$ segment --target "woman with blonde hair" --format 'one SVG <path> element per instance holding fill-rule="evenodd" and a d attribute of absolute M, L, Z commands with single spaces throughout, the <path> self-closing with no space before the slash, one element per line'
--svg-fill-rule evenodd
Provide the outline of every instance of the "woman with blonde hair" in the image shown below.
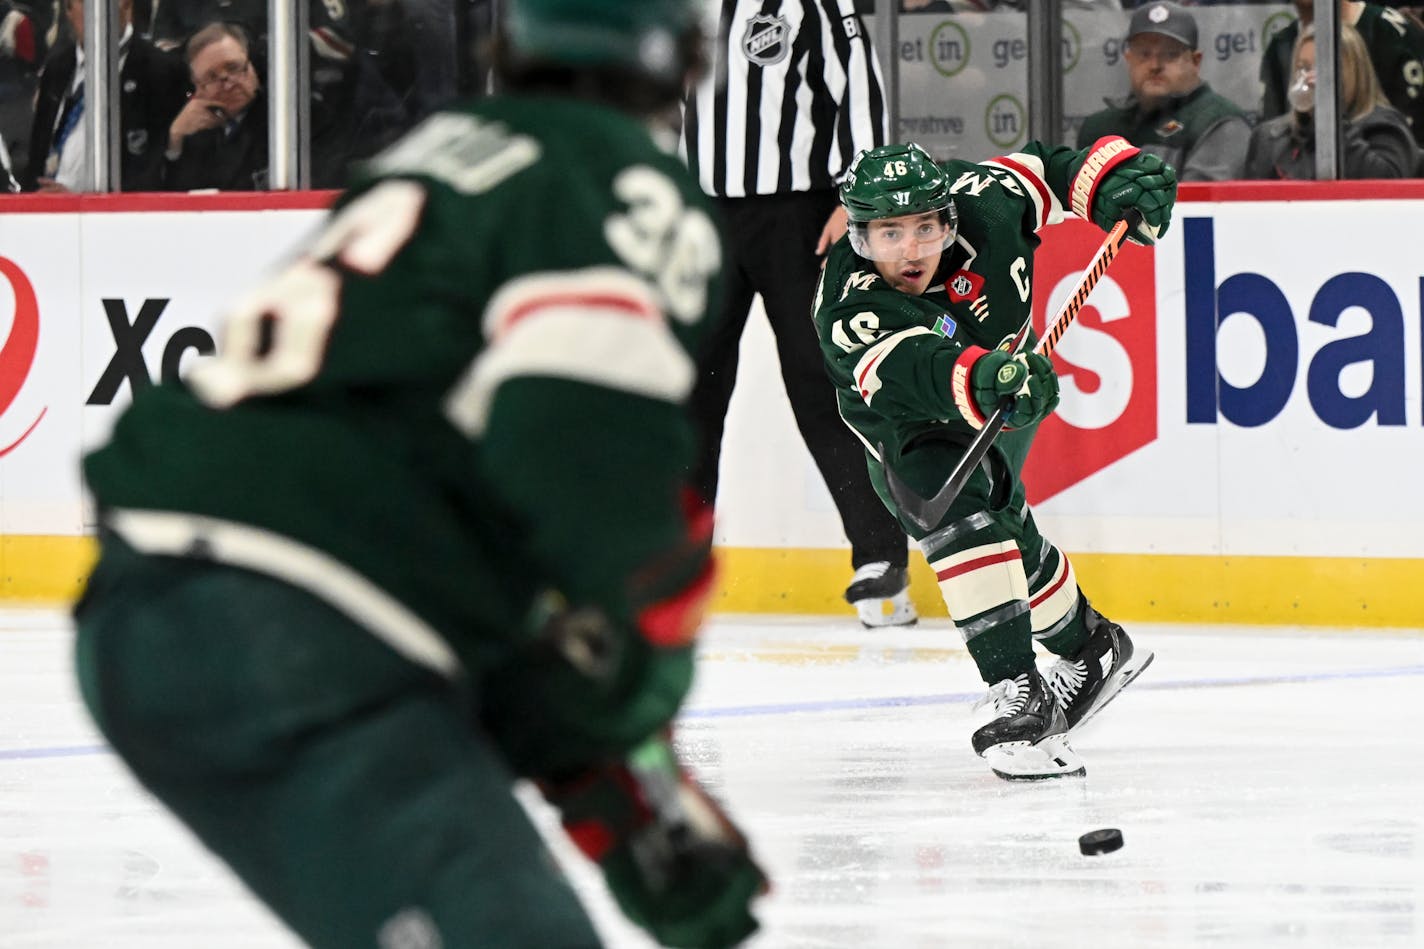
<path fill-rule="evenodd" d="M 1414 177 L 1420 163 L 1420 152 L 1405 117 L 1386 100 L 1361 35 L 1351 26 L 1340 24 L 1340 109 L 1342 120 L 1342 179 Z M 1307 27 L 1297 40 L 1293 54 L 1294 78 L 1288 92 L 1290 111 L 1260 124 L 1253 132 L 1247 153 L 1245 177 L 1255 179 L 1315 179 L 1313 110 L 1315 87 L 1315 40 L 1313 27 Z"/>

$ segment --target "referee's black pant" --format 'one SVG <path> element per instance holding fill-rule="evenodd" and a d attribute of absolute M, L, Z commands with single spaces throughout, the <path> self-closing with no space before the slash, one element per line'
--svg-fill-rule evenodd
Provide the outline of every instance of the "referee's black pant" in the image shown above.
<path fill-rule="evenodd" d="M 810 312 L 821 263 L 814 250 L 821 230 L 838 201 L 833 189 L 743 198 L 716 198 L 729 248 L 722 313 L 699 362 L 699 376 L 690 400 L 691 411 L 702 437 L 693 484 L 710 500 L 715 500 L 725 418 L 736 379 L 740 341 L 754 295 L 760 293 L 775 340 L 785 389 L 800 432 L 830 492 L 851 545 L 853 567 L 882 560 L 903 568 L 907 562 L 907 539 L 902 528 L 884 506 L 870 484 L 864 449 L 839 416 L 834 389 L 826 372 Z"/>

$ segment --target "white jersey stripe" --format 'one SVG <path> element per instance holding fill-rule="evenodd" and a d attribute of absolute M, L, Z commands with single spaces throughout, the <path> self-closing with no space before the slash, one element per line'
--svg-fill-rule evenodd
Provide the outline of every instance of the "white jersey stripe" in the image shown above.
<path fill-rule="evenodd" d="M 933 331 L 925 327 L 913 327 L 892 334 L 870 346 L 855 366 L 854 375 L 859 393 L 868 405 L 882 386 L 877 369 L 885 357 L 908 338 L 919 335 L 932 334 Z"/>
<path fill-rule="evenodd" d="M 248 525 L 182 513 L 125 509 L 114 509 L 104 513 L 104 522 L 136 549 L 145 553 L 180 556 L 199 550 L 208 559 L 260 572 L 307 590 L 337 608 L 405 658 L 451 679 L 464 675 L 463 667 L 444 638 L 430 625 L 380 587 L 325 552 L 271 532 Z"/>
<path fill-rule="evenodd" d="M 526 312 L 479 357 L 447 399 L 446 410 L 453 423 L 471 437 L 483 433 L 499 387 L 512 377 L 547 376 L 574 380 L 671 402 L 682 402 L 690 392 L 696 372 L 691 359 L 663 322 L 635 315 L 630 309 L 556 303 Z"/>
<path fill-rule="evenodd" d="M 999 168 L 1014 176 L 1027 196 L 1033 201 L 1036 210 L 1037 230 L 1049 225 L 1059 223 L 1065 219 L 1065 209 L 1046 181 L 1046 172 L 1041 159 L 1024 153 L 1014 153 L 1009 155 L 987 160 L 983 164 Z"/>

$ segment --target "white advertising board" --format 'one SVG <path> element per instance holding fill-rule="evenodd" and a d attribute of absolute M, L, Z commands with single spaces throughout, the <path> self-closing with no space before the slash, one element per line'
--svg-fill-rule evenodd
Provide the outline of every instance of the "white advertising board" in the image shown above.
<path fill-rule="evenodd" d="M 1151 252 L 1133 248 L 1116 262 L 1061 343 L 1056 358 L 1064 394 L 1056 417 L 1043 425 L 1026 477 L 1041 526 L 1064 548 L 1080 552 L 1383 557 L 1424 557 L 1424 495 L 1415 488 L 1424 455 L 1421 410 L 1421 262 L 1399 229 L 1424 210 L 1420 201 L 1183 202 L 1167 239 Z M 745 340 L 724 455 L 719 541 L 727 545 L 816 547 L 844 545 L 837 516 L 789 418 L 768 329 L 756 318 Z M 1078 221 L 1049 231 L 1035 274 L 1035 306 L 1041 322 L 1047 296 L 1055 308 L 1066 296 L 1101 233 Z"/>
<path fill-rule="evenodd" d="M 0 533 L 77 535 L 91 522 L 83 503 L 78 461 L 82 449 L 104 439 L 118 410 L 132 398 L 133 386 L 152 383 L 212 351 L 222 307 L 285 255 L 320 215 L 320 210 L 7 214 L 0 229 L 0 320 L 8 322 L 0 365 Z"/>
<path fill-rule="evenodd" d="M 1367 185 L 1326 186 L 1323 194 L 1372 200 L 1290 200 L 1301 193 L 1257 187 L 1187 189 L 1170 232 L 1155 249 L 1130 248 L 1117 260 L 1057 352 L 1063 403 L 1042 429 L 1025 477 L 1042 528 L 1062 547 L 1077 554 L 1275 558 L 1349 558 L 1405 564 L 1424 557 L 1424 496 L 1415 487 L 1423 456 L 1421 293 L 1424 265 L 1399 233 L 1424 210 L 1424 186 L 1405 184 L 1394 199 L 1373 198 Z M 77 470 L 81 451 L 103 439 L 134 388 L 179 371 L 213 350 L 222 308 L 286 256 L 322 213 L 316 205 L 259 210 L 123 211 L 11 214 L 0 223 L 0 537 L 80 538 L 93 529 Z M 844 551 L 840 522 L 790 416 L 764 319 L 752 317 L 724 446 L 717 543 L 728 550 Z M 1037 317 L 1066 293 L 1102 236 L 1093 226 L 1075 221 L 1049 229 L 1035 268 Z"/>

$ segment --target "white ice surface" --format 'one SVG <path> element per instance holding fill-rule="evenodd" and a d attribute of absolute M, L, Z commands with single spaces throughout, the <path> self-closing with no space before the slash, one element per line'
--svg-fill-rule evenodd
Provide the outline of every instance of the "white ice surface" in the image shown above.
<path fill-rule="evenodd" d="M 1133 626 L 1135 639 L 1156 650 L 1156 663 L 1074 742 L 1089 768 L 1087 778 L 1021 785 L 995 779 L 969 750 L 970 704 L 983 690 L 953 630 L 942 620 L 907 631 L 863 631 L 849 619 L 718 619 L 705 637 L 697 686 L 680 727 L 679 744 L 695 769 L 745 827 L 776 887 L 759 908 L 765 927 L 752 946 L 818 949 L 1269 947 L 1424 947 L 1424 743 L 1418 735 L 1424 668 L 1424 633 Z M 289 949 L 297 943 L 236 882 L 137 786 L 98 738 L 74 692 L 68 621 L 52 612 L 0 612 L 0 947 L 68 949 Z M 611 947 L 651 945 L 618 918 L 593 871 L 570 858 L 570 873 Z M 1101 826 L 1121 828 L 1127 846 L 1112 855 L 1083 857 L 1076 837 Z M 551 829 L 551 814 L 530 802 L 540 826 Z"/>

